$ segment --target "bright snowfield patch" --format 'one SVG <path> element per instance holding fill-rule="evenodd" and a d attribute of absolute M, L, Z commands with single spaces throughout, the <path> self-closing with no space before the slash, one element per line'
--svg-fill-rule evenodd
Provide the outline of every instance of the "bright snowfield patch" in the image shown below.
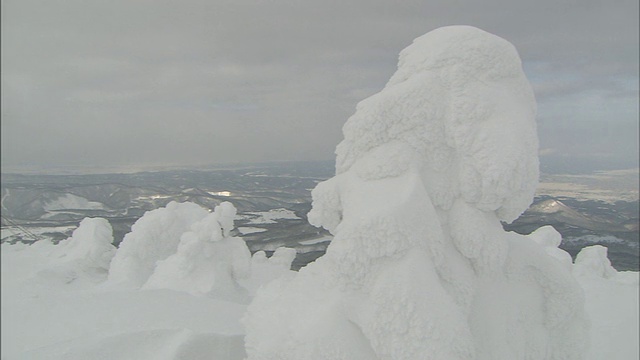
<path fill-rule="evenodd" d="M 44 210 L 49 211 L 72 210 L 76 210 L 80 209 L 87 210 L 104 210 L 105 208 L 103 203 L 90 201 L 83 197 L 78 196 L 73 194 L 66 194 L 54 200 L 48 202 L 43 206 Z"/>
<path fill-rule="evenodd" d="M 238 231 L 243 235 L 247 235 L 251 234 L 264 232 L 268 230 L 266 229 L 254 227 L 237 227 Z"/>
<path fill-rule="evenodd" d="M 291 220 L 300 219 L 293 211 L 286 209 L 281 208 L 279 209 L 272 209 L 266 212 L 248 212 L 244 215 L 238 216 L 238 219 L 248 219 L 247 224 L 253 225 L 272 224 L 276 224 L 278 220 Z"/>
<path fill-rule="evenodd" d="M 270 259 L 261 251 L 252 257 L 242 239 L 229 237 L 236 209 L 229 203 L 223 203 L 210 213 L 195 204 L 174 204 L 145 214 L 127 237 L 129 246 L 115 250 L 110 224 L 104 219 L 84 219 L 69 239 L 55 246 L 50 241 L 39 241 L 31 246 L 2 244 L 1 356 L 3 360 L 20 359 L 129 359 L 133 360 L 180 359 L 204 359 L 239 360 L 245 357 L 243 333 L 239 320 L 246 309 L 246 304 L 260 286 L 281 276 L 291 276 L 290 266 L 296 252 L 292 249 L 279 248 Z M 117 257 L 127 259 L 129 268 L 141 269 L 150 274 L 144 284 L 129 282 L 107 281 L 110 260 L 112 270 Z M 148 265 L 152 256 L 158 259 L 152 266 Z"/>
<path fill-rule="evenodd" d="M 512 222 L 531 204 L 538 179 L 538 146 L 535 121 L 535 101 L 515 48 L 505 40 L 470 26 L 440 28 L 419 38 L 400 54 L 398 69 L 381 92 L 359 103 L 356 112 L 343 127 L 344 139 L 337 147 L 336 176 L 313 189 L 313 207 L 308 217 L 311 224 L 326 228 L 335 236 L 324 257 L 302 269 L 292 281 L 276 280 L 259 291 L 243 320 L 247 328 L 246 347 L 249 359 L 432 359 L 451 360 L 474 359 L 584 359 L 590 330 L 584 311 L 584 293 L 561 256 L 548 256 L 557 241 L 555 234 L 544 229 L 529 237 L 503 231 L 500 221 Z"/>

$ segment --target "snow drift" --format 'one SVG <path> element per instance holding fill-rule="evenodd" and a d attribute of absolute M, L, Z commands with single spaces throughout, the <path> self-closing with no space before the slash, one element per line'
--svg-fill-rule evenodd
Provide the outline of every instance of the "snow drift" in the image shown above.
<path fill-rule="evenodd" d="M 308 217 L 312 224 L 326 228 L 335 236 L 324 257 L 302 269 L 292 280 L 281 278 L 260 289 L 243 320 L 246 326 L 246 348 L 249 359 L 499 359 L 583 359 L 588 326 L 584 313 L 584 296 L 563 255 L 558 255 L 556 234 L 545 229 L 528 236 L 504 232 L 499 221 L 512 222 L 531 204 L 538 179 L 538 168 L 534 97 L 515 48 L 509 42 L 473 27 L 457 26 L 437 29 L 417 39 L 400 54 L 398 69 L 381 92 L 361 101 L 343 128 L 344 140 L 337 146 L 336 176 L 320 184 L 312 191 L 313 207 Z"/>

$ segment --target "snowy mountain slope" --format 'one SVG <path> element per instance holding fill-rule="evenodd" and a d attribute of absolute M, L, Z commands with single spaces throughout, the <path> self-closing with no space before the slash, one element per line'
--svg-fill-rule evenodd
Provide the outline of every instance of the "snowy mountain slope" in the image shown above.
<path fill-rule="evenodd" d="M 251 217 L 250 212 L 261 212 L 281 208 L 292 211 L 299 219 L 278 219 L 276 224 L 262 224 L 256 227 L 264 231 L 242 235 L 252 251 L 265 250 L 272 251 L 279 246 L 297 247 L 300 253 L 295 263 L 298 269 L 324 253 L 326 246 L 300 247 L 298 241 L 314 240 L 328 235 L 307 224 L 306 214 L 311 207 L 310 189 L 318 182 L 334 175 L 333 162 L 321 163 L 310 163 L 266 164 L 233 170 L 181 171 L 150 173 L 55 176 L 37 175 L 23 176 L 2 174 L 2 224 L 2 241 L 14 241 L 21 237 L 27 241 L 34 241 L 29 235 L 9 223 L 7 219 L 21 225 L 31 232 L 56 241 L 69 237 L 82 218 L 89 216 L 107 217 L 114 229 L 115 244 L 119 243 L 135 221 L 147 211 L 164 206 L 171 201 L 190 201 L 211 209 L 224 200 L 232 201 L 238 208 L 241 216 Z M 581 200 L 565 197 L 554 198 L 588 219 L 576 222 L 573 217 L 559 218 L 552 214 L 526 212 L 506 229 L 526 234 L 541 226 L 552 224 L 568 239 L 585 235 L 614 236 L 635 245 L 640 239 L 638 228 L 638 202 Z M 100 202 L 110 210 L 81 210 L 63 209 L 47 213 L 43 207 L 48 200 L 68 196 L 81 196 L 89 201 Z M 620 269 L 636 269 L 640 266 L 636 249 L 620 247 L 609 252 L 614 265 Z M 554 194 L 562 194 L 564 177 L 554 178 Z M 534 204 L 549 199 L 545 194 L 535 198 Z M 612 199 L 623 199 L 610 190 L 607 196 Z M 592 223 L 602 223 L 597 230 L 593 230 Z M 570 247 L 573 256 L 581 249 Z M 567 181 L 576 181 L 577 175 L 573 175 Z"/>
<path fill-rule="evenodd" d="M 537 221 L 556 223 L 562 223 L 590 230 L 610 232 L 624 232 L 629 230 L 622 224 L 617 224 L 595 216 L 586 216 L 573 209 L 566 205 L 562 201 L 555 199 L 548 199 L 536 203 L 527 210 L 531 217 L 535 217 Z"/>

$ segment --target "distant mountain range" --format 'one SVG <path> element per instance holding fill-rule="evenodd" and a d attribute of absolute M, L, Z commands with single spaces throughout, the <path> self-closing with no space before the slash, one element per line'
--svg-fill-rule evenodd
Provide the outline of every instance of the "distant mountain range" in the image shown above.
<path fill-rule="evenodd" d="M 542 198 L 533 204 L 515 223 L 516 225 L 523 226 L 530 224 L 537 226 L 541 224 L 555 225 L 563 227 L 579 229 L 598 232 L 617 233 L 621 233 L 638 230 L 638 219 L 621 217 L 612 211 L 607 219 L 601 215 L 595 215 L 593 211 L 588 215 L 583 214 L 567 205 L 563 202 L 554 198 Z M 602 207 L 603 204 L 593 203 L 593 207 Z M 634 214 L 627 214 L 631 216 Z"/>
<path fill-rule="evenodd" d="M 294 265 L 300 267 L 323 254 L 331 238 L 327 232 L 309 225 L 305 217 L 311 206 L 310 190 L 318 183 L 333 175 L 333 164 L 326 162 L 257 165 L 205 171 L 192 171 L 188 170 L 123 174 L 63 175 L 26 175 L 2 174 L 0 205 L 2 216 L 2 241 L 31 241 L 47 238 L 57 241 L 67 238 L 82 219 L 87 216 L 107 218 L 113 226 L 116 245 L 130 231 L 131 225 L 147 211 L 162 207 L 172 201 L 191 201 L 211 210 L 222 201 L 230 201 L 238 208 L 237 234 L 245 239 L 251 251 L 264 250 L 270 252 L 279 246 L 288 246 L 298 249 L 298 257 Z M 514 223 L 504 225 L 507 230 L 528 234 L 542 225 L 553 225 L 564 237 L 562 247 L 574 255 L 584 246 L 601 243 L 609 247 L 612 259 L 619 270 L 639 268 L 638 252 L 638 201 L 611 201 L 610 193 L 606 201 L 559 196 L 539 195 L 532 206 Z M 281 218 L 276 214 L 291 214 Z M 266 222 L 258 219 L 273 219 Z"/>

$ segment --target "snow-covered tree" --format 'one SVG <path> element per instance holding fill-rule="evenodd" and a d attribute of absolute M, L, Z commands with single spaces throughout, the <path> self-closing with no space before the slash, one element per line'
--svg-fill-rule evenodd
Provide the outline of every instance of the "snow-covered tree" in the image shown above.
<path fill-rule="evenodd" d="M 344 139 L 337 147 L 336 176 L 318 185 L 313 191 L 313 208 L 308 216 L 310 223 L 327 228 L 335 236 L 324 257 L 302 269 L 294 279 L 278 279 L 259 291 L 244 320 L 247 328 L 246 345 L 249 359 L 442 359 L 583 359 L 588 328 L 584 313 L 584 294 L 567 266 L 557 257 L 548 256 L 550 239 L 541 232 L 531 238 L 502 230 L 500 221 L 512 222 L 531 204 L 538 179 L 538 145 L 535 121 L 535 100 L 515 48 L 506 40 L 469 26 L 456 26 L 438 29 L 418 38 L 400 54 L 398 69 L 382 91 L 360 102 L 355 113 L 343 127 Z"/>

